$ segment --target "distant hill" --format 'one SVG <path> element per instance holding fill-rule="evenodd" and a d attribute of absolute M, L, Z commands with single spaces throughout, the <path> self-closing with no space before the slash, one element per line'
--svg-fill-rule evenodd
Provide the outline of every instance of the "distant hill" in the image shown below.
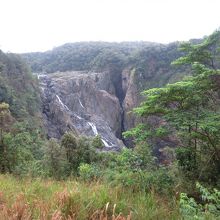
<path fill-rule="evenodd" d="M 177 50 L 179 43 L 177 42 L 166 45 L 157 43 L 145 42 L 123 42 L 119 43 L 101 42 L 79 42 L 77 43 L 70 43 L 57 47 L 52 50 L 44 52 L 26 53 L 21 55 L 31 67 L 33 72 L 43 72 L 50 73 L 60 71 L 60 72 L 69 71 L 79 71 L 83 70 L 92 71 L 103 71 L 108 70 L 120 72 L 126 67 L 131 66 L 135 68 L 137 74 L 141 75 L 141 82 L 151 79 L 152 86 L 161 86 L 168 82 L 173 75 L 178 71 L 175 68 L 170 66 L 171 62 L 182 54 Z M 149 86 L 144 83 L 141 87 L 145 88 Z M 162 73 L 166 71 L 166 75 Z M 175 76 L 175 78 L 179 78 L 179 76 Z"/>
<path fill-rule="evenodd" d="M 48 73 L 58 71 L 81 70 L 100 69 L 105 67 L 110 64 L 120 65 L 124 65 L 128 63 L 134 59 L 136 54 L 141 51 L 150 50 L 154 48 L 164 48 L 165 46 L 161 44 L 146 42 L 124 42 L 120 43 L 98 42 L 79 42 L 77 43 L 68 43 L 61 46 L 57 47 L 50 51 L 45 52 L 27 53 L 22 55 L 30 66 L 34 72 L 40 72 L 44 71 Z"/>
<path fill-rule="evenodd" d="M 39 106 L 40 100 L 39 95 L 39 91 L 37 79 L 31 74 L 31 70 L 19 55 L 11 54 L 6 54 L 0 51 L 0 102 L 5 102 L 10 105 L 10 109 L 14 117 L 20 120 L 30 118 L 35 116 L 39 111 Z"/>

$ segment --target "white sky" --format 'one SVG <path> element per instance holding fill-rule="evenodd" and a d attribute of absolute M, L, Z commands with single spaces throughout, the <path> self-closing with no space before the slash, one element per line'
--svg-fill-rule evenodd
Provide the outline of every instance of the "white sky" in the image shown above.
<path fill-rule="evenodd" d="M 18 52 L 43 51 L 48 50 L 68 42 L 85 41 L 133 41 L 138 40 L 151 41 L 165 43 L 180 40 L 185 40 L 202 37 L 210 34 L 215 30 L 220 27 L 220 0 L 0 0 L 0 47 L 3 51 Z"/>

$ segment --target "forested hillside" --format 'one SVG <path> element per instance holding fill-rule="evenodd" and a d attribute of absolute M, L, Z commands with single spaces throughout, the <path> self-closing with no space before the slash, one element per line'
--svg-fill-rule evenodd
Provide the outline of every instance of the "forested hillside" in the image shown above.
<path fill-rule="evenodd" d="M 104 220 L 109 219 L 114 220 L 193 219 L 206 220 L 220 219 L 220 71 L 219 67 L 220 49 L 220 31 L 216 31 L 202 40 L 164 45 L 147 43 L 83 43 L 67 44 L 44 53 L 34 53 L 22 55 L 31 66 L 33 72 L 39 72 L 38 79 L 31 74 L 28 68 L 17 55 L 1 53 L 0 86 L 0 176 L 0 218 L 8 220 L 17 219 L 28 220 L 32 219 L 71 220 L 79 219 Z M 126 148 L 120 139 L 122 134 L 124 138 L 131 138 L 131 148 Z M 44 136 L 41 129 L 41 121 L 45 125 L 48 141 Z M 43 112 L 39 118 L 39 110 Z"/>
<path fill-rule="evenodd" d="M 115 138 L 111 138 L 112 135 L 102 133 L 108 130 L 105 126 L 105 122 L 101 122 L 100 115 L 111 129 L 111 133 L 121 140 L 123 132 L 135 126 L 138 120 L 131 112 L 133 108 L 140 104 L 142 97 L 139 93 L 145 89 L 163 86 L 169 82 L 174 82 L 183 78 L 186 75 L 191 73 L 189 67 L 176 67 L 169 64 L 183 53 L 177 50 L 179 43 L 173 43 L 166 45 L 156 43 L 142 42 L 126 42 L 118 43 L 96 42 L 82 42 L 80 43 L 70 43 L 53 49 L 53 50 L 42 53 L 36 53 L 22 54 L 22 56 L 30 65 L 33 72 L 37 72 L 45 75 L 40 78 L 44 92 L 43 96 L 44 100 L 48 100 L 45 105 L 46 112 L 44 117 L 47 121 L 46 125 L 47 131 L 50 137 L 61 137 L 69 127 L 87 135 L 90 134 L 84 121 L 80 120 L 76 122 L 71 119 L 67 119 L 70 115 L 68 110 L 60 112 L 56 97 L 56 94 L 73 114 L 77 115 L 84 119 L 88 122 L 92 122 L 102 134 L 103 138 L 107 140 L 109 146 L 117 146 Z M 107 96 L 100 91 L 106 91 L 109 98 L 111 97 L 118 101 L 120 106 L 116 103 L 108 105 L 106 100 Z M 79 99 L 85 108 L 80 109 L 77 105 Z M 92 120 L 88 121 L 87 115 L 91 115 Z M 115 116 L 111 115 L 114 107 Z M 165 141 L 160 145 L 164 146 L 167 141 Z M 48 83 L 48 87 L 44 85 Z M 99 100 L 96 99 L 99 95 Z M 63 114 L 67 115 L 64 118 Z M 60 126 L 57 125 L 59 121 Z"/>
<path fill-rule="evenodd" d="M 21 58 L 20 56 L 13 54 L 5 54 L 0 51 L 0 169 L 1 173 L 8 173 L 20 174 L 28 172 L 32 164 L 37 158 L 41 157 L 40 150 L 41 142 L 44 138 L 42 123 L 41 119 L 40 98 L 38 82 L 36 76 L 33 76 L 29 68 Z"/>
<path fill-rule="evenodd" d="M 42 72 L 44 71 L 49 73 L 59 71 L 79 70 L 83 70 L 100 69 L 109 65 L 117 65 L 122 66 L 127 63 L 130 56 L 140 50 L 144 48 L 154 48 L 155 45 L 159 48 L 164 46 L 155 43 L 135 42 L 119 43 L 97 42 L 80 42 L 78 43 L 69 43 L 59 47 L 54 48 L 53 50 L 42 53 L 28 53 L 23 55 L 32 68 L 33 72 Z"/>
<path fill-rule="evenodd" d="M 0 102 L 7 102 L 10 106 L 10 110 L 13 116 L 18 119 L 22 119 L 26 118 L 27 119 L 36 116 L 37 113 L 39 113 L 40 100 L 39 91 L 37 80 L 32 74 L 30 69 L 27 65 L 21 58 L 20 56 L 13 54 L 5 54 L 0 51 Z"/>
<path fill-rule="evenodd" d="M 23 57 L 31 67 L 33 72 L 42 72 L 51 73 L 59 71 L 61 72 L 68 71 L 80 71 L 84 70 L 91 71 L 98 71 L 98 72 L 106 70 L 117 71 L 122 71 L 125 67 L 130 66 L 136 69 L 138 75 L 140 74 L 143 79 L 141 81 L 148 79 L 157 86 L 158 84 L 157 79 L 160 78 L 160 85 L 162 85 L 168 81 L 172 77 L 176 77 L 178 80 L 178 76 L 174 76 L 182 69 L 170 66 L 170 63 L 179 56 L 182 54 L 177 50 L 179 43 L 173 43 L 166 45 L 156 43 L 144 42 L 125 42 L 119 43 L 97 42 L 80 42 L 78 43 L 70 43 L 53 49 L 52 51 L 22 54 Z M 163 78 L 163 73 L 167 73 L 165 75 Z M 155 83 L 153 79 L 155 78 Z"/>

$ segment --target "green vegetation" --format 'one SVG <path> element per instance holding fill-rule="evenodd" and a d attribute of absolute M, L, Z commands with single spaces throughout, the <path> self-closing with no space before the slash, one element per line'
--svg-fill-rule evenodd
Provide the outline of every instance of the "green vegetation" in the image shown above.
<path fill-rule="evenodd" d="M 131 53 L 146 46 L 149 46 L 149 43 L 134 42 L 134 43 L 127 42 L 123 43 L 92 42 L 83 42 L 81 43 L 71 43 L 55 48 L 51 51 L 48 51 L 44 53 L 30 53 L 21 55 L 27 60 L 31 67 L 34 72 L 44 72 L 44 71 L 49 73 L 58 71 L 79 70 L 92 70 L 90 69 L 99 70 L 104 69 L 108 66 L 109 67 L 122 67 L 126 62 Z"/>
<path fill-rule="evenodd" d="M 87 183 L 79 181 L 71 181 L 59 182 L 48 180 L 17 179 L 11 176 L 5 175 L 0 177 L 0 196 L 1 202 L 0 215 L 0 219 L 20 219 L 24 220 L 33 219 L 54 219 L 52 220 L 77 219 L 81 220 L 88 219 L 94 220 L 98 219 L 103 220 L 109 219 L 114 220 L 118 219 L 123 220 L 135 219 L 140 220 L 167 219 L 178 219 L 178 213 L 176 209 L 175 212 L 170 211 L 169 204 L 156 196 L 152 191 L 147 194 L 139 193 L 135 193 L 131 190 L 123 187 L 120 185 L 114 187 L 109 183 L 105 183 L 95 182 Z"/>
<path fill-rule="evenodd" d="M 18 175 L 22 175 L 29 172 L 32 168 L 33 164 L 42 157 L 41 147 L 44 139 L 39 115 L 40 107 L 40 100 L 37 80 L 31 73 L 29 69 L 19 56 L 12 54 L 5 54 L 0 51 L 0 169 L 1 173 L 12 173 Z"/>
<path fill-rule="evenodd" d="M 220 198 L 220 192 L 216 189 L 213 190 L 213 192 L 209 192 L 209 190 L 204 187 L 198 183 L 197 182 L 196 186 L 200 193 L 200 197 L 202 202 L 201 204 L 195 203 L 197 202 L 193 199 L 195 198 L 188 198 L 186 194 L 185 193 L 181 193 L 180 198 L 180 211 L 183 216 L 187 219 L 202 219 L 200 220 L 212 218 L 213 219 L 220 219 L 220 212 L 219 208 Z"/>
<path fill-rule="evenodd" d="M 39 111 L 39 102 L 40 102 L 38 85 L 37 80 L 31 73 L 28 67 L 21 58 L 20 56 L 13 54 L 5 54 L 0 51 L 0 102 L 4 102 L 9 104 L 12 115 L 17 119 L 23 121 L 25 118 L 27 122 L 29 120 L 34 120 L 34 119 Z M 36 123 L 37 120 L 33 122 Z"/>
<path fill-rule="evenodd" d="M 171 81 L 175 81 L 182 78 L 182 73 L 186 74 L 186 68 L 170 66 L 170 63 L 181 55 L 181 52 L 177 51 L 178 43 L 174 43 L 167 45 L 145 42 L 126 42 L 118 43 L 96 42 L 84 42 L 78 43 L 66 44 L 44 53 L 32 53 L 22 54 L 23 57 L 31 67 L 33 72 L 45 72 L 50 73 L 58 71 L 74 71 L 79 70 L 92 71 L 107 71 L 114 75 L 113 78 L 113 82 L 116 77 L 114 73 L 120 72 L 127 67 L 134 69 L 136 81 L 140 90 L 141 91 L 147 88 L 162 86 Z"/>
<path fill-rule="evenodd" d="M 184 44 L 180 49 L 186 52 L 185 56 L 180 58 L 173 63 L 176 64 L 183 64 L 192 63 L 192 76 L 186 78 L 182 81 L 173 84 L 169 84 L 163 88 L 156 88 L 148 90 L 142 93 L 148 98 L 139 107 L 135 109 L 136 113 L 143 117 L 158 116 L 170 126 L 163 125 L 158 127 L 156 132 L 149 128 L 139 126 L 127 134 L 136 136 L 138 141 L 149 140 L 149 138 L 156 138 L 159 130 L 162 135 L 172 134 L 176 136 L 179 146 L 176 150 L 176 156 L 180 169 L 185 176 L 194 181 L 197 180 L 212 184 L 218 184 L 220 169 L 219 142 L 220 138 L 219 135 L 220 131 L 219 120 L 219 95 L 218 97 L 219 87 L 217 81 L 220 72 L 215 65 L 217 62 L 216 58 L 219 50 L 219 32 L 216 32 L 202 43 L 198 45 Z"/>
<path fill-rule="evenodd" d="M 12 220 L 14 215 L 21 219 L 136 219 L 140 220 L 155 219 L 219 219 L 220 209 L 220 135 L 219 83 L 220 75 L 219 65 L 220 41 L 220 32 L 218 30 L 198 44 L 184 43 L 180 48 L 182 57 L 176 60 L 177 53 L 173 53 L 175 66 L 171 73 L 179 65 L 183 65 L 182 70 L 189 70 L 189 76 L 178 82 L 169 84 L 162 88 L 153 88 L 142 92 L 146 97 L 145 101 L 133 111 L 140 116 L 143 123 L 128 131 L 123 135 L 133 138 L 134 145 L 132 149 L 123 149 L 119 152 L 103 152 L 100 137 L 88 138 L 69 132 L 64 134 L 60 141 L 55 139 L 42 140 L 40 131 L 26 122 L 22 122 L 23 115 L 14 114 L 13 104 L 17 97 L 10 94 L 6 88 L 1 90 L 4 97 L 0 105 L 0 171 L 6 175 L 0 176 L 0 218 Z M 123 47 L 116 51 L 108 48 L 108 44 L 103 43 L 98 53 L 93 46 L 85 54 L 83 44 L 69 45 L 54 50 L 65 54 L 67 50 L 61 51 L 65 48 L 78 46 L 84 55 L 74 53 L 66 58 L 72 57 L 76 63 L 64 62 L 61 71 L 73 68 L 81 70 L 82 63 L 102 69 L 114 67 L 119 70 L 130 60 L 134 68 L 131 72 L 139 77 L 153 77 L 150 73 L 166 71 L 167 60 L 160 58 L 170 50 L 166 49 L 174 45 L 164 47 L 158 44 L 149 56 L 143 53 L 149 46 L 142 51 L 132 46 L 127 52 Z M 155 143 L 164 138 L 173 140 L 177 146 L 167 146 L 160 150 L 166 155 L 162 159 L 155 156 Z M 39 70 L 54 71 L 53 67 L 58 60 L 54 57 L 54 64 L 50 66 L 40 64 L 42 60 L 36 60 L 35 68 L 52 68 Z M 26 97 L 23 102 L 24 115 L 31 119 L 37 116 L 25 105 Z M 154 59 L 161 59 L 160 70 L 155 71 Z M 152 126 L 151 119 L 158 122 Z M 146 84 L 140 84 L 141 88 L 145 86 L 149 88 Z M 48 51 L 47 56 L 54 54 Z M 91 61 L 91 54 L 95 55 Z M 176 50 L 170 49 L 171 53 Z"/>
<path fill-rule="evenodd" d="M 209 187 L 215 187 L 219 188 L 220 171 L 219 142 L 220 138 L 219 115 L 219 84 L 220 70 L 218 69 L 219 63 L 219 55 L 220 32 L 216 31 L 210 36 L 205 39 L 202 43 L 195 45 L 188 43 L 183 43 L 180 49 L 186 54 L 172 63 L 176 65 L 191 65 L 192 69 L 192 75 L 179 82 L 171 84 L 167 84 L 164 88 L 154 88 L 143 92 L 147 99 L 137 108 L 134 111 L 148 122 L 137 126 L 137 127 L 125 133 L 125 136 L 132 136 L 137 145 L 147 144 L 149 149 L 154 148 L 154 141 L 160 138 L 170 136 L 174 137 L 179 146 L 174 151 L 171 146 L 166 146 L 173 155 L 171 161 L 165 161 L 169 166 L 169 171 L 177 169 L 178 171 L 174 180 L 178 180 L 178 185 L 185 191 L 194 195 L 195 199 L 200 200 L 195 195 L 195 182 L 197 181 Z M 219 191 L 216 189 L 213 194 L 199 184 L 196 184 L 202 195 L 202 201 L 208 204 L 197 205 L 193 198 L 189 199 L 183 192 L 180 197 L 180 203 L 183 215 L 186 215 L 186 219 L 207 219 L 209 215 L 214 219 L 219 215 L 220 206 L 219 199 Z M 153 117 L 157 117 L 159 122 L 156 127 L 151 125 L 149 119 Z"/>

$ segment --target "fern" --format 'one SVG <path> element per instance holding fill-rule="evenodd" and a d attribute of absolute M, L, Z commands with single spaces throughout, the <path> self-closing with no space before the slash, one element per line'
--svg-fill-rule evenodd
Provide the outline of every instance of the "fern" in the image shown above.
<path fill-rule="evenodd" d="M 179 201 L 180 208 L 180 212 L 184 219 L 190 220 L 191 219 L 197 219 L 201 220 L 206 219 L 220 219 L 220 191 L 216 189 L 214 189 L 210 191 L 199 183 L 196 183 L 196 187 L 198 190 L 200 194 L 200 196 L 202 200 L 202 204 L 197 203 L 194 199 L 195 198 L 189 198 L 186 193 L 181 193 L 180 196 L 180 203 Z"/>

